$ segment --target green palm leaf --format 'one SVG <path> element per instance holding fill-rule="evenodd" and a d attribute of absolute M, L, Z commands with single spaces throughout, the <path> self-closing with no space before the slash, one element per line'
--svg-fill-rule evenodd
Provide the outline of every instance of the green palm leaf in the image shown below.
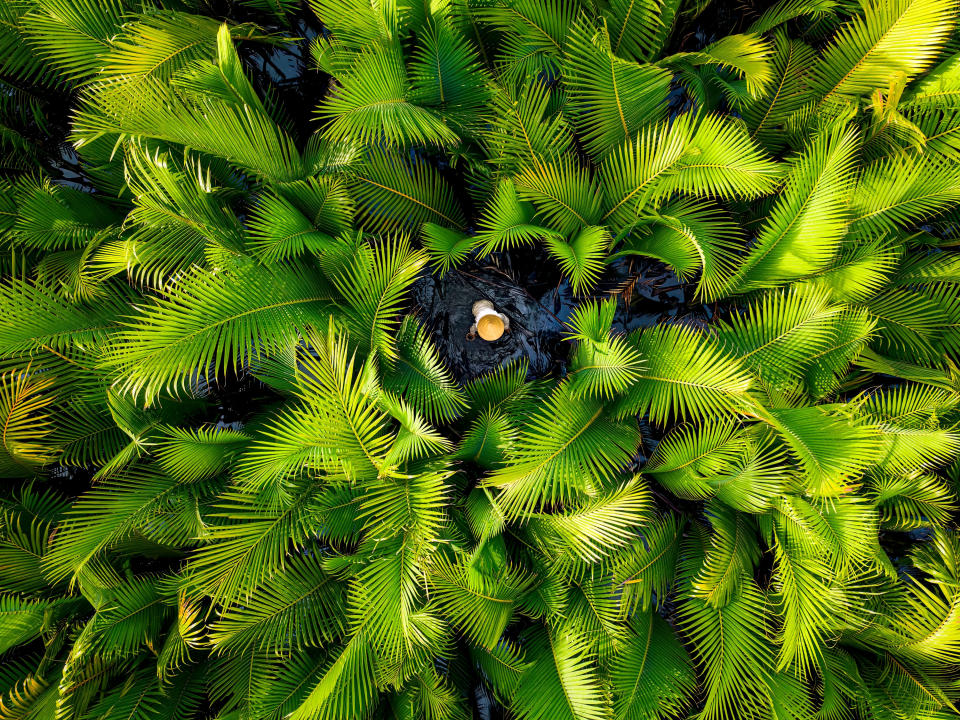
<path fill-rule="evenodd" d="M 815 137 L 792 166 L 782 193 L 739 274 L 736 285 L 748 289 L 776 284 L 824 269 L 837 252 L 847 229 L 846 207 L 853 187 L 853 162 L 857 146 L 856 133 L 839 125 Z"/>
<path fill-rule="evenodd" d="M 665 325 L 630 335 L 628 345 L 635 349 L 646 364 L 644 372 L 616 405 L 617 415 L 647 414 L 653 422 L 661 424 L 674 417 L 683 419 L 712 414 L 735 414 L 747 408 L 746 393 L 751 383 L 751 378 L 740 361 L 722 349 L 719 343 L 708 336 L 686 327 Z"/>
<path fill-rule="evenodd" d="M 597 563 L 628 543 L 631 536 L 647 520 L 651 498 L 643 483 L 633 480 L 614 490 L 570 508 L 562 514 L 543 514 L 531 515 L 528 521 L 528 531 L 536 544 L 542 548 L 546 556 L 564 559 L 559 563 L 565 563 L 568 558 L 575 558 L 584 563 Z"/>
<path fill-rule="evenodd" d="M 527 660 L 531 663 L 513 696 L 512 705 L 517 716 L 523 720 L 536 720 L 550 718 L 576 720 L 599 720 L 605 716 L 602 690 L 588 650 L 577 634 L 544 630 L 530 638 L 526 653 Z"/>
<path fill-rule="evenodd" d="M 611 329 L 616 309 L 616 301 L 608 300 L 601 304 L 585 303 L 578 308 L 569 322 L 572 332 L 570 337 L 577 340 L 578 344 L 571 363 L 571 387 L 575 396 L 601 397 L 612 398 L 622 393 L 640 376 L 643 366 L 643 361 L 635 349 L 631 348 L 623 338 L 612 333 Z"/>
<path fill-rule="evenodd" d="M 847 340 L 839 337 L 839 328 L 844 306 L 831 305 L 825 293 L 811 293 L 795 290 L 789 293 L 769 293 L 742 314 L 732 316 L 730 324 L 721 325 L 716 334 L 720 342 L 739 356 L 765 382 L 780 386 L 796 383 L 811 362 Z"/>
<path fill-rule="evenodd" d="M 765 409 L 758 415 L 781 435 L 805 472 L 804 481 L 809 491 L 815 495 L 833 495 L 843 493 L 847 485 L 858 477 L 863 470 L 878 459 L 881 447 L 879 428 L 861 419 L 845 416 L 841 407 L 823 405 L 797 408 Z"/>
<path fill-rule="evenodd" d="M 423 251 L 414 250 L 404 239 L 391 241 L 386 241 L 374 248 L 360 247 L 343 269 L 330 279 L 343 299 L 339 305 L 345 323 L 353 339 L 364 352 L 380 351 L 388 360 L 397 355 L 395 336 L 397 329 L 395 317 L 411 284 L 427 262 Z"/>
<path fill-rule="evenodd" d="M 4 477 L 17 477 L 28 468 L 52 461 L 56 455 L 56 450 L 47 442 L 53 430 L 49 408 L 55 400 L 48 392 L 54 384 L 53 378 L 40 376 L 32 378 L 29 369 L 19 372 L 12 371 L 0 375 L 0 425 L 2 429 L 0 436 L 0 474 Z"/>
<path fill-rule="evenodd" d="M 598 224 L 601 215 L 600 200 L 600 190 L 587 171 L 577 166 L 575 162 L 568 158 L 559 163 L 539 164 L 535 168 L 527 167 L 516 179 L 517 194 L 522 199 L 531 201 L 536 209 L 538 218 L 548 227 L 562 234 L 567 235 L 583 228 Z"/>
<path fill-rule="evenodd" d="M 640 438 L 635 422 L 610 419 L 599 400 L 573 399 L 568 386 L 560 386 L 536 413 L 529 418 L 521 435 L 508 451 L 509 465 L 486 478 L 485 485 L 502 489 L 498 502 L 510 518 L 521 517 L 541 506 L 548 506 L 595 494 L 598 483 L 609 477 L 632 457 Z M 593 452 L 600 444 L 608 449 L 602 454 Z"/>
<path fill-rule="evenodd" d="M 530 83 L 521 92 L 506 90 L 495 94 L 493 104 L 496 120 L 485 133 L 485 139 L 489 146 L 491 161 L 504 172 L 512 173 L 525 166 L 537 167 L 541 164 L 562 158 L 571 145 L 572 138 L 562 115 L 552 115 L 549 108 L 552 97 L 549 89 L 541 83 Z"/>
<path fill-rule="evenodd" d="M 165 605 L 157 580 L 140 580 L 135 582 L 111 588 L 108 599 L 104 602 L 84 628 L 75 647 L 75 653 L 91 652 L 103 656 L 112 654 L 127 655 L 136 651 L 141 645 L 154 643 L 167 617 L 171 609 Z"/>
<path fill-rule="evenodd" d="M 111 39 L 119 30 L 123 21 L 124 5 L 120 0 L 71 2 L 63 0 L 43 0 L 23 20 L 24 31 L 30 43 L 36 47 L 39 54 L 70 80 L 76 82 L 90 79 L 103 67 L 105 54 L 111 49 Z"/>
<path fill-rule="evenodd" d="M 364 227 L 386 232 L 398 229 L 418 229 L 427 221 L 463 230 L 464 224 L 462 212 L 450 188 L 434 169 L 417 156 L 401 155 L 389 150 L 371 150 L 351 179 L 351 191 L 360 211 Z"/>
<path fill-rule="evenodd" d="M 483 119 L 489 112 L 488 102 L 491 95 L 488 85 L 489 79 L 485 70 L 478 61 L 477 53 L 464 36 L 445 25 L 429 26 L 410 66 L 410 77 L 416 101 L 436 108 L 457 127 L 474 134 Z"/>
<path fill-rule="evenodd" d="M 103 553 L 137 532 L 156 539 L 159 544 L 180 544 L 198 530 L 195 498 L 189 486 L 182 486 L 154 469 L 133 468 L 102 480 L 74 504 L 62 523 L 58 525 L 56 537 L 43 561 L 45 572 L 53 582 L 69 578 L 74 581 L 88 566 L 95 566 Z"/>
<path fill-rule="evenodd" d="M 670 84 L 670 74 L 663 69 L 624 61 L 614 55 L 610 48 L 609 38 L 598 34 L 590 27 L 577 27 L 567 48 L 565 63 L 571 95 L 571 112 L 575 126 L 582 135 L 588 149 L 593 156 L 601 158 L 611 149 L 632 138 L 644 126 L 661 121 L 666 110 L 665 102 Z"/>
<path fill-rule="evenodd" d="M 565 276 L 569 279 L 575 293 L 580 294 L 592 288 L 597 282 L 604 267 L 608 249 L 612 242 L 609 232 L 602 226 L 583 227 L 568 243 L 555 236 L 547 236 L 544 240 L 547 252 L 557 260 Z"/>
<path fill-rule="evenodd" d="M 336 246 L 336 241 L 328 234 L 319 230 L 294 204 L 281 195 L 267 194 L 261 197 L 249 221 L 251 251 L 261 262 L 272 263 L 307 254 L 320 254 Z"/>
<path fill-rule="evenodd" d="M 421 244 L 430 256 L 431 264 L 436 272 L 443 275 L 453 268 L 461 264 L 471 253 L 477 243 L 475 238 L 428 221 L 422 228 Z"/>
<path fill-rule="evenodd" d="M 741 126 L 717 116 L 707 116 L 699 120 L 692 114 L 677 117 L 669 126 L 661 125 L 646 130 L 632 143 L 624 143 L 617 151 L 610 154 L 603 163 L 601 172 L 606 208 L 601 219 L 619 228 L 631 224 L 648 201 L 677 192 L 700 196 L 735 197 L 755 197 L 770 191 L 776 184 L 779 171 L 776 165 L 763 157 Z"/>
<path fill-rule="evenodd" d="M 260 584 L 287 564 L 288 551 L 307 542 L 312 533 L 311 503 L 318 492 L 315 487 L 296 488 L 282 505 L 274 506 L 257 501 L 256 495 L 235 491 L 222 495 L 218 512 L 225 522 L 210 530 L 210 544 L 194 554 L 186 569 L 185 585 L 200 590 L 227 606 L 252 594 Z"/>
<path fill-rule="evenodd" d="M 803 77 L 817 57 L 815 50 L 803 42 L 789 37 L 785 33 L 777 32 L 774 37 L 775 50 L 772 59 L 772 81 L 761 96 L 746 98 L 743 109 L 743 118 L 750 130 L 750 135 L 770 152 L 780 151 L 786 144 L 788 139 L 784 131 L 793 115 L 800 111 L 806 100 L 806 95 Z M 777 6 L 768 11 L 773 11 Z"/>
<path fill-rule="evenodd" d="M 332 296 L 329 286 L 317 273 L 305 267 L 293 268 L 277 273 L 254 266 L 246 266 L 232 272 L 214 273 L 197 269 L 183 276 L 164 299 L 158 298 L 120 332 L 104 361 L 119 373 L 123 390 L 151 398 L 164 390 L 175 392 L 202 378 L 213 378 L 265 354 L 276 352 L 296 337 L 296 331 L 309 325 L 326 325 L 328 303 Z"/>
<path fill-rule="evenodd" d="M 480 246 L 479 255 L 485 256 L 491 253 L 511 249 L 520 245 L 531 244 L 537 239 L 560 238 L 556 231 L 534 224 L 535 209 L 532 203 L 520 200 L 514 183 L 510 180 L 505 180 L 500 183 L 480 220 L 475 241 Z"/>
<path fill-rule="evenodd" d="M 303 701 L 289 716 L 293 720 L 346 720 L 366 714 L 373 706 L 376 696 L 376 688 L 374 676 L 374 658 L 370 642 L 364 634 L 356 634 L 341 650 L 335 660 L 327 666 L 321 678 Z"/>
<path fill-rule="evenodd" d="M 457 625 L 481 647 L 491 650 L 496 647 L 503 633 L 515 613 L 517 601 L 530 585 L 530 578 L 508 568 L 496 577 L 490 577 L 462 558 L 454 562 L 439 556 L 431 568 L 428 580 L 441 612 Z"/>
<path fill-rule="evenodd" d="M 750 95 L 761 96 L 774 77 L 769 62 L 771 48 L 767 41 L 756 34 L 728 35 L 700 51 L 691 53 L 682 53 L 662 59 L 660 63 L 665 65 L 680 64 L 688 64 L 694 67 L 701 66 L 710 66 L 729 71 L 736 77 L 742 78 Z"/>
<path fill-rule="evenodd" d="M 666 7 L 662 7 L 652 2 L 632 0 L 614 0 L 604 12 L 608 27 L 612 52 L 622 57 L 628 57 L 639 61 L 647 59 L 657 50 L 665 24 Z"/>
<path fill-rule="evenodd" d="M 285 480 L 313 470 L 325 469 L 334 473 L 344 473 L 350 478 L 369 478 L 376 475 L 385 462 L 388 448 L 393 440 L 386 414 L 377 401 L 378 388 L 371 367 L 357 364 L 355 354 L 348 346 L 345 335 L 335 333 L 331 322 L 327 336 L 311 336 L 312 353 L 303 355 L 297 366 L 296 385 L 301 404 L 287 409 L 266 423 L 259 438 L 240 459 L 237 470 L 239 480 L 254 487 L 283 486 Z"/>
<path fill-rule="evenodd" d="M 411 102 L 420 95 L 407 76 L 398 45 L 373 46 L 358 54 L 349 70 L 339 77 L 342 87 L 341 91 L 321 104 L 317 114 L 330 122 L 325 131 L 325 137 L 335 141 L 355 141 L 363 143 L 382 140 L 391 145 L 400 145 L 408 143 L 446 145 L 456 142 L 458 138 L 433 111 Z"/>
<path fill-rule="evenodd" d="M 433 344 L 417 321 L 409 316 L 404 319 L 396 335 L 397 355 L 393 360 L 385 363 L 382 380 L 385 389 L 404 396 L 406 400 L 432 420 L 448 422 L 462 413 L 467 403 Z"/>
<path fill-rule="evenodd" d="M 652 605 L 658 606 L 663 603 L 674 584 L 677 568 L 677 563 L 684 522 L 680 519 L 668 516 L 655 519 L 643 529 L 641 541 L 635 542 L 630 552 L 624 553 L 615 569 L 614 577 L 623 587 L 623 603 L 625 610 L 639 607 L 646 612 Z"/>
<path fill-rule="evenodd" d="M 703 562 L 698 571 L 691 581 L 691 595 L 704 601 L 712 607 L 722 608 L 739 595 L 745 579 L 751 576 L 760 556 L 760 550 L 753 524 L 743 515 L 719 505 L 708 506 L 708 516 L 712 531 L 709 542 L 705 550 Z"/>
<path fill-rule="evenodd" d="M 808 81 L 811 88 L 822 102 L 836 97 L 864 95 L 879 87 L 888 85 L 893 76 L 898 73 L 915 76 L 931 65 L 953 26 L 956 14 L 950 4 L 939 0 L 897 0 L 893 2 L 864 2 L 862 17 L 856 17 L 842 27 L 824 53 L 822 62 L 812 69 Z"/>
<path fill-rule="evenodd" d="M 735 253 L 742 241 L 740 228 L 718 207 L 691 199 L 683 199 L 664 206 L 633 230 L 616 255 L 640 255 L 653 257 L 669 265 L 681 280 L 689 281 L 699 272 L 697 292 L 708 300 L 721 297 L 737 270 L 737 259 Z"/>
<path fill-rule="evenodd" d="M 614 709 L 618 720 L 644 720 L 651 718 L 658 720 L 674 717 L 687 707 L 690 695 L 696 685 L 691 660 L 668 624 L 653 611 L 632 616 L 630 623 L 631 630 L 625 641 L 623 650 L 612 663 L 610 675 L 615 694 Z"/>
<path fill-rule="evenodd" d="M 272 579 L 252 592 L 242 603 L 226 607 L 218 619 L 210 628 L 210 643 L 219 650 L 226 652 L 242 651 L 252 646 L 257 650 L 286 655 L 311 647 L 321 647 L 342 635 L 345 629 L 343 621 L 345 599 L 334 578 L 325 572 L 316 556 L 301 556 L 291 562 L 279 579 Z"/>
<path fill-rule="evenodd" d="M 943 164 L 943 160 L 933 157 L 914 160 L 904 160 L 896 158 L 874 164 L 862 176 L 851 202 L 851 224 L 855 229 L 876 232 L 887 231 L 901 224 L 907 225 L 934 217 L 955 204 L 958 191 L 958 180 L 951 167 Z"/>
<path fill-rule="evenodd" d="M 750 578 L 744 578 L 740 595 L 722 607 L 716 608 L 699 599 L 688 599 L 680 610 L 680 626 L 692 643 L 701 666 L 706 696 L 703 717 L 723 720 L 740 716 L 740 707 L 753 707 L 757 713 L 770 704 L 771 697 L 767 682 L 771 669 L 771 650 L 762 631 L 762 610 L 766 599 Z"/>

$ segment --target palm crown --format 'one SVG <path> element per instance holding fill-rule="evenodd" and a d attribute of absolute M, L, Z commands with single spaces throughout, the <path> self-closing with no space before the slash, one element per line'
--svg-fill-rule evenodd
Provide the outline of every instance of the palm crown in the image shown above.
<path fill-rule="evenodd" d="M 936 719 L 954 716 L 960 693 L 959 435 L 960 261 L 955 253 L 960 187 L 960 10 L 953 0 L 787 0 L 738 18 L 701 0 L 454 0 L 450 2 L 245 0 L 225 8 L 189 0 L 8 0 L 0 7 L 2 184 L 0 284 L 0 473 L 11 480 L 0 499 L 0 718 L 352 720 L 364 718 L 668 719 Z M 566 320 L 566 373 L 535 379 L 521 362 L 475 378 L 454 377 L 408 299 L 417 278 L 527 252 L 545 259 L 581 300 Z M 612 266 L 667 267 L 683 293 L 683 317 L 623 333 L 616 309 L 630 294 L 605 297 Z M 225 391 L 238 395 L 243 412 L 225 412 Z"/>

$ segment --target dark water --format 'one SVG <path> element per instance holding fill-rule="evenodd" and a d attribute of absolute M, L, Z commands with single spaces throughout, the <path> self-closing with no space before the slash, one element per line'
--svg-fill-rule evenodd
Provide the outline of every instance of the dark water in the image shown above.
<path fill-rule="evenodd" d="M 659 263 L 648 261 L 633 263 L 619 261 L 608 268 L 601 283 L 589 296 L 577 297 L 566 280 L 562 279 L 552 260 L 537 251 L 528 250 L 499 255 L 483 261 L 472 261 L 441 276 L 424 274 L 413 286 L 411 293 L 414 310 L 456 378 L 463 382 L 520 359 L 527 359 L 530 377 L 562 377 L 566 372 L 571 343 L 565 339 L 569 318 L 582 301 L 615 297 L 619 305 L 614 324 L 614 331 L 626 332 L 686 314 L 707 316 L 708 310 L 698 306 L 688 307 L 684 302 L 683 288 L 672 273 Z M 473 322 L 472 304 L 481 299 L 488 300 L 510 319 L 510 331 L 493 343 L 478 338 L 468 341 L 467 335 Z"/>

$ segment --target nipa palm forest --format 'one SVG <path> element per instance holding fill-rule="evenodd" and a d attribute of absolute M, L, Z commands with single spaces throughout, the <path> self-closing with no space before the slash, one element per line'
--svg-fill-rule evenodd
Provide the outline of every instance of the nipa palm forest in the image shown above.
<path fill-rule="evenodd" d="M 689 720 L 943 720 L 960 715 L 960 13 L 957 0 L 374 0 L 2 0 L 0 21 L 0 720 Z M 464 339 L 473 302 L 487 298 L 512 322 L 501 340 Z"/>

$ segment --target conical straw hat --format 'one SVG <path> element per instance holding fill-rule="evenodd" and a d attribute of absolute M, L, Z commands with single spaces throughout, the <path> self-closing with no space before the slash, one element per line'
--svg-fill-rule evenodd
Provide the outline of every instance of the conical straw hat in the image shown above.
<path fill-rule="evenodd" d="M 493 341 L 498 339 L 504 334 L 504 325 L 503 320 L 497 315 L 491 313 L 480 318 L 477 324 L 477 331 L 480 337 L 487 341 Z"/>

